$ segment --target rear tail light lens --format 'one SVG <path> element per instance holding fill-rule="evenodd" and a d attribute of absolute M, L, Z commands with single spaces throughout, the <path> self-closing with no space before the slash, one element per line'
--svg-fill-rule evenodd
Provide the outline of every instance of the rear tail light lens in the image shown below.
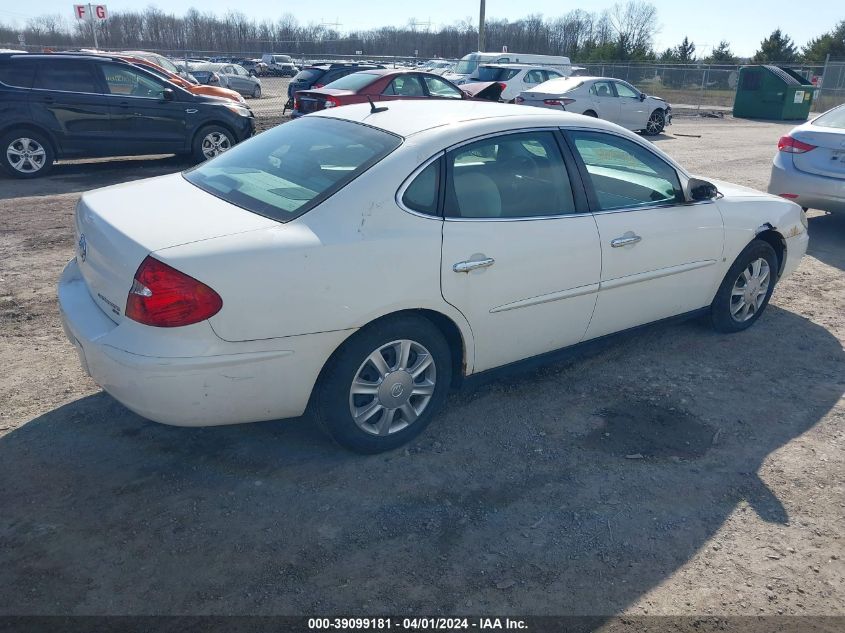
<path fill-rule="evenodd" d="M 816 146 L 800 141 L 788 135 L 781 137 L 778 142 L 778 150 L 782 152 L 797 154 L 805 153 L 816 148 Z"/>
<path fill-rule="evenodd" d="M 339 100 L 333 97 L 327 97 L 325 100 L 324 104 L 324 108 L 330 108 L 338 106 L 342 105 L 341 104 Z"/>
<path fill-rule="evenodd" d="M 502 82 L 497 82 L 502 91 L 506 90 L 507 86 L 507 84 Z"/>
<path fill-rule="evenodd" d="M 300 108 L 300 103 L 298 98 L 296 96 L 294 99 L 294 108 L 295 110 L 299 110 Z"/>
<path fill-rule="evenodd" d="M 563 107 L 576 101 L 575 99 L 567 98 L 560 98 L 558 99 L 545 99 L 544 102 L 545 105 L 556 106 Z"/>
<path fill-rule="evenodd" d="M 193 324 L 207 319 L 219 312 L 223 304 L 221 297 L 211 288 L 197 280 L 148 255 L 141 264 L 136 273 L 127 300 L 125 313 L 127 317 L 144 324 L 157 327 L 177 327 Z"/>

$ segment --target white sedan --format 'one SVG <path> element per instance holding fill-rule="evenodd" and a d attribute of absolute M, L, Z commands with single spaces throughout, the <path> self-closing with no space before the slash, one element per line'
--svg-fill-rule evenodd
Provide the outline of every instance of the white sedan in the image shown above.
<path fill-rule="evenodd" d="M 603 77 L 569 77 L 561 79 L 552 79 L 520 93 L 515 99 L 516 104 L 548 108 L 578 113 L 607 120 L 633 131 L 642 131 L 648 135 L 658 135 L 671 121 L 671 106 L 661 98 L 647 95 L 625 81 Z"/>
<path fill-rule="evenodd" d="M 298 416 L 310 408 L 335 440 L 356 451 L 375 452 L 397 447 L 419 433 L 430 421 L 451 387 L 467 376 L 668 317 L 707 311 L 719 332 L 737 332 L 752 325 L 765 309 L 777 281 L 795 270 L 808 245 L 805 215 L 793 202 L 739 186 L 696 179 L 654 146 L 616 125 L 578 115 L 492 103 L 395 101 L 334 108 L 272 129 L 187 172 L 104 188 L 84 195 L 76 208 L 77 256 L 66 267 L 57 290 L 66 331 L 88 373 L 108 392 L 139 415 L 164 423 L 189 426 L 219 425 Z"/>

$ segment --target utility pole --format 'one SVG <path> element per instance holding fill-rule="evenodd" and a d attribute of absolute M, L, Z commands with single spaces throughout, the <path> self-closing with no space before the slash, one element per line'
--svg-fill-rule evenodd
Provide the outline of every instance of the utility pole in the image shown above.
<path fill-rule="evenodd" d="M 485 49 L 485 8 L 486 0 L 480 0 L 479 26 L 478 33 L 478 51 L 483 52 Z"/>

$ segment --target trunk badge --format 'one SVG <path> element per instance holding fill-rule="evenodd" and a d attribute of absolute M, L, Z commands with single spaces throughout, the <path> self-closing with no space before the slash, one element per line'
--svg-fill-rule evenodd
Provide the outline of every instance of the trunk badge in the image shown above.
<path fill-rule="evenodd" d="M 87 242 L 84 234 L 81 234 L 78 243 L 78 254 L 81 262 L 85 263 L 87 256 Z"/>

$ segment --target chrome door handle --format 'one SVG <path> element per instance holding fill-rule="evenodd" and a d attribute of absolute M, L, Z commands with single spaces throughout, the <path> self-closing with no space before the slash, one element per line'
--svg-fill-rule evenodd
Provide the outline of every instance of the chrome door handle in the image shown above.
<path fill-rule="evenodd" d="M 458 273 L 465 272 L 469 272 L 476 269 L 491 267 L 495 261 L 493 258 L 485 258 L 483 259 L 459 262 L 453 265 L 453 271 Z"/>
<path fill-rule="evenodd" d="M 635 234 L 631 233 L 618 238 L 613 239 L 610 243 L 613 248 L 617 248 L 637 243 L 641 241 L 642 237 Z"/>

